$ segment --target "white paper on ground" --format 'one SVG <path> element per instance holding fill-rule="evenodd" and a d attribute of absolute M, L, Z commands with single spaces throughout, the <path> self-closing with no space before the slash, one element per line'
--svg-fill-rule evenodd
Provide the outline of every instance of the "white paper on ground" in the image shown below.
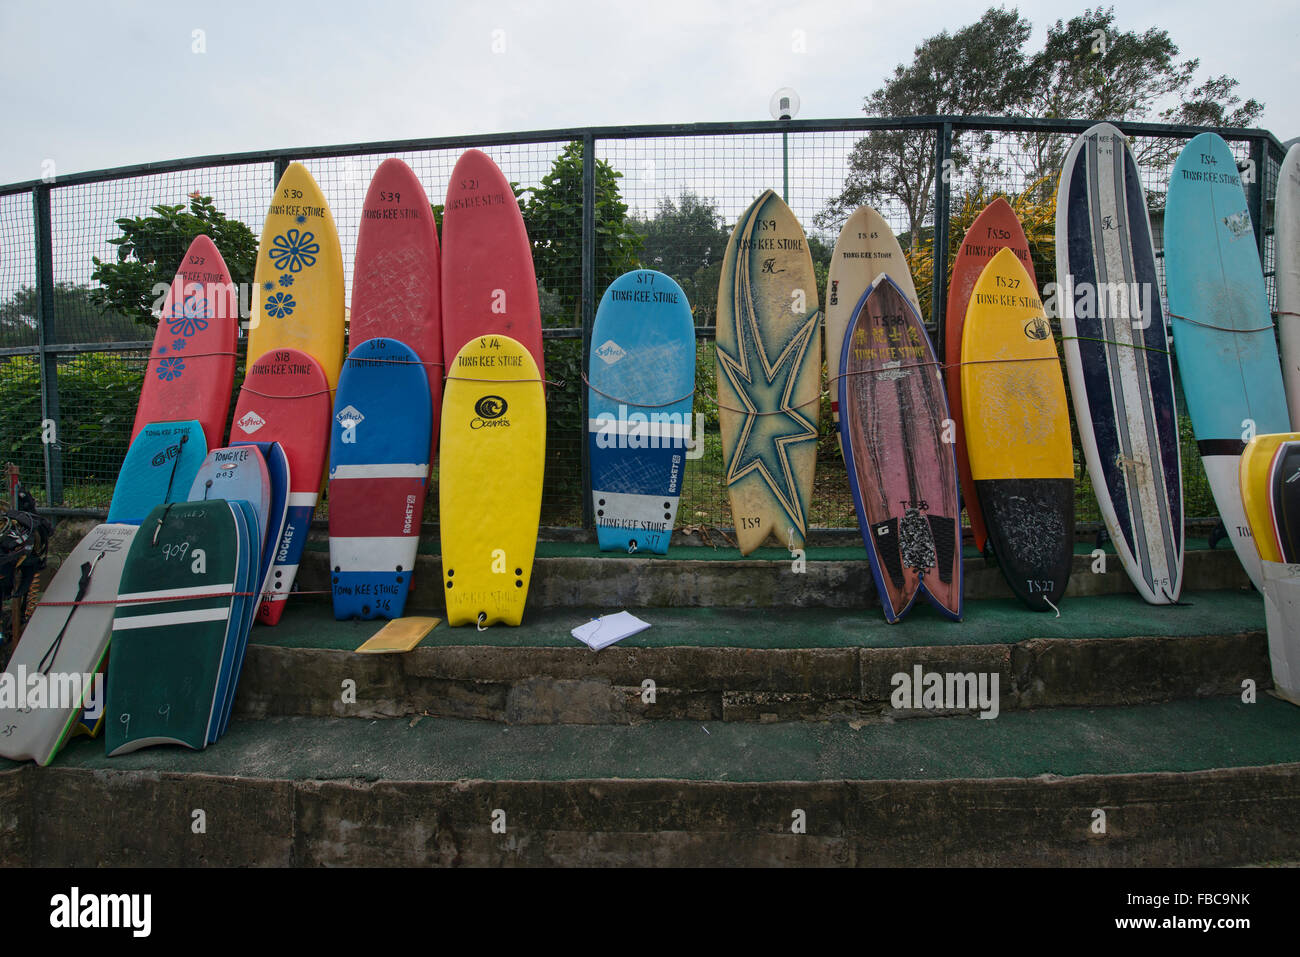
<path fill-rule="evenodd" d="M 597 618 L 575 628 L 571 632 L 574 637 L 594 650 L 599 650 L 629 636 L 640 632 L 650 627 L 649 623 L 641 620 L 626 611 Z"/>
<path fill-rule="evenodd" d="M 1266 611 L 1266 622 L 1272 674 L 1276 693 L 1293 703 L 1300 704 L 1300 565 L 1264 561 L 1263 566 L 1263 588 Z"/>

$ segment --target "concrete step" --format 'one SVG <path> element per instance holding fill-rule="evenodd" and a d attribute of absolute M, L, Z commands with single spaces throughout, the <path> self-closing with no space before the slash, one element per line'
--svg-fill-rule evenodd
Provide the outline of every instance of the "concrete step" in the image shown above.
<path fill-rule="evenodd" d="M 1079 865 L 1222 866 L 1300 859 L 1300 709 L 1264 695 L 1255 705 L 1227 697 L 1132 707 L 1004 712 L 996 721 L 954 716 L 928 721 L 781 723 L 662 721 L 624 727 L 528 726 L 432 718 L 397 721 L 291 718 L 233 722 L 228 736 L 201 753 L 165 746 L 107 760 L 100 742 L 78 739 L 49 768 L 0 764 L 0 863 L 5 866 L 226 865 L 723 865 L 749 864 L 983 866 Z"/>
<path fill-rule="evenodd" d="M 1215 591 L 1186 594 L 1187 606 L 1154 608 L 1133 595 L 1080 598 L 1065 603 L 1061 618 L 1029 612 L 1014 599 L 971 602 L 962 624 L 949 621 L 927 606 L 917 607 L 900 625 L 888 626 L 877 610 L 660 608 L 637 610 L 652 628 L 596 653 L 574 640 L 569 630 L 596 615 L 620 609 L 530 608 L 520 628 L 436 628 L 407 654 L 359 655 L 353 652 L 384 623 L 334 620 L 328 602 L 300 597 L 292 602 L 278 627 L 254 627 L 234 707 L 249 718 L 294 715 L 325 717 L 397 717 L 423 714 L 524 724 L 629 724 L 644 721 L 777 721 L 842 717 L 876 721 L 935 714 L 936 710 L 893 707 L 899 674 L 974 674 L 1001 712 L 1050 707 L 1126 705 L 1239 693 L 1248 680 L 1261 692 L 1272 687 L 1262 601 L 1253 593 Z M 991 708 L 968 701 L 967 712 Z"/>
<path fill-rule="evenodd" d="M 808 548 L 798 566 L 787 549 L 765 548 L 745 557 L 733 548 L 676 547 L 660 558 L 601 551 L 592 543 L 541 542 L 538 548 L 528 595 L 529 607 L 564 608 L 609 605 L 631 608 L 682 606 L 725 608 L 830 608 L 853 609 L 879 607 L 870 569 L 861 545 Z M 1190 591 L 1250 589 L 1250 582 L 1231 548 L 1210 549 L 1201 547 L 1186 552 L 1184 589 Z M 1066 599 L 1099 595 L 1137 594 L 1112 552 L 1101 562 L 1093 557 L 1091 543 L 1079 543 Z M 1014 597 L 996 564 L 968 546 L 964 568 L 964 594 L 968 601 Z M 443 607 L 441 562 L 436 541 L 425 540 L 417 560 L 412 601 L 420 607 Z M 298 586 L 306 590 L 329 590 L 328 539 L 313 533 L 299 569 Z"/>

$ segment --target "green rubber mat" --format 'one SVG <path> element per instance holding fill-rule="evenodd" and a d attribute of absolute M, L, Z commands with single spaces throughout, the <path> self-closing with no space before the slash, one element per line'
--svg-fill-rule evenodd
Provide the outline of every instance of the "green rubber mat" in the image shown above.
<path fill-rule="evenodd" d="M 226 737 L 201 753 L 174 747 L 151 748 L 112 759 L 104 757 L 102 742 L 78 739 L 57 758 L 54 767 L 98 770 L 196 773 L 278 779 L 355 779 L 392 781 L 646 779 L 737 782 L 1026 778 L 1044 774 L 1061 775 L 1179 772 L 1300 762 L 1300 709 L 1265 695 L 1253 706 L 1230 697 L 1130 707 L 1005 712 L 994 721 L 969 717 L 931 718 L 852 725 L 844 723 L 647 722 L 636 726 L 512 725 L 447 719 L 387 720 L 282 718 L 232 722 Z"/>
<path fill-rule="evenodd" d="M 887 625 L 879 609 L 660 608 L 628 609 L 652 627 L 619 643 L 628 647 L 684 646 L 758 648 L 920 647 L 1013 643 L 1034 638 L 1110 638 L 1140 636 L 1189 636 L 1231 634 L 1265 629 L 1263 600 L 1256 592 L 1218 590 L 1183 594 L 1184 606 L 1149 606 L 1135 594 L 1073 598 L 1063 601 L 1061 617 L 1029 611 L 1016 599 L 995 599 L 966 602 L 964 622 L 951 622 L 925 603 L 919 603 L 899 625 Z M 597 616 L 622 609 L 540 608 L 526 611 L 521 627 L 496 626 L 479 633 L 474 627 L 449 628 L 443 621 L 418 646 L 474 645 L 502 647 L 583 647 L 570 635 L 571 629 Z M 353 650 L 383 627 L 383 622 L 336 621 L 328 602 L 292 601 L 277 627 L 254 626 L 249 643 L 284 647 Z M 411 614 L 444 617 L 444 609 L 411 609 Z"/>

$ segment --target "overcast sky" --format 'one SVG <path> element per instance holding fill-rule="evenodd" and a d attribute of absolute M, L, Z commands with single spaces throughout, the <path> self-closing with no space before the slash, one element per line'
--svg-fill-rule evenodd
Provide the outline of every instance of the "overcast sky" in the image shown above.
<path fill-rule="evenodd" d="M 38 178 L 49 160 L 57 174 L 213 153 L 376 140 L 596 125 L 768 119 L 768 97 L 780 87 L 791 86 L 802 96 L 801 119 L 859 116 L 863 97 L 925 37 L 971 23 L 990 5 L 986 0 L 883 3 L 878 0 L 731 2 L 672 0 L 627 4 L 615 2 L 390 2 L 386 0 L 324 0 L 311 4 L 238 0 L 27 3 L 0 3 L 0 87 L 3 91 L 0 183 Z M 1294 0 L 1225 4 L 1217 0 L 1129 0 L 1117 5 L 1123 29 L 1166 28 L 1185 56 L 1201 58 L 1200 78 L 1225 72 L 1241 81 L 1241 93 L 1266 102 L 1262 125 L 1284 140 L 1300 134 L 1296 59 L 1300 20 Z M 1078 14 L 1086 5 L 1034 1 L 1016 5 L 1035 24 L 1031 47 L 1040 46 L 1049 23 Z"/>

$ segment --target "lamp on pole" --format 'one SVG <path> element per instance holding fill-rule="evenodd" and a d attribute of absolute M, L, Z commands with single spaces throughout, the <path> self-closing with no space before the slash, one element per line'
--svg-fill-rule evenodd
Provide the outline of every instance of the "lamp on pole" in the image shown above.
<path fill-rule="evenodd" d="M 780 89 L 773 94 L 769 103 L 769 109 L 774 120 L 787 121 L 791 119 L 797 114 L 800 104 L 799 96 L 792 88 L 786 87 Z M 789 200 L 788 195 L 789 182 L 788 171 L 788 131 L 782 130 L 783 148 L 783 200 L 788 204 Z"/>

